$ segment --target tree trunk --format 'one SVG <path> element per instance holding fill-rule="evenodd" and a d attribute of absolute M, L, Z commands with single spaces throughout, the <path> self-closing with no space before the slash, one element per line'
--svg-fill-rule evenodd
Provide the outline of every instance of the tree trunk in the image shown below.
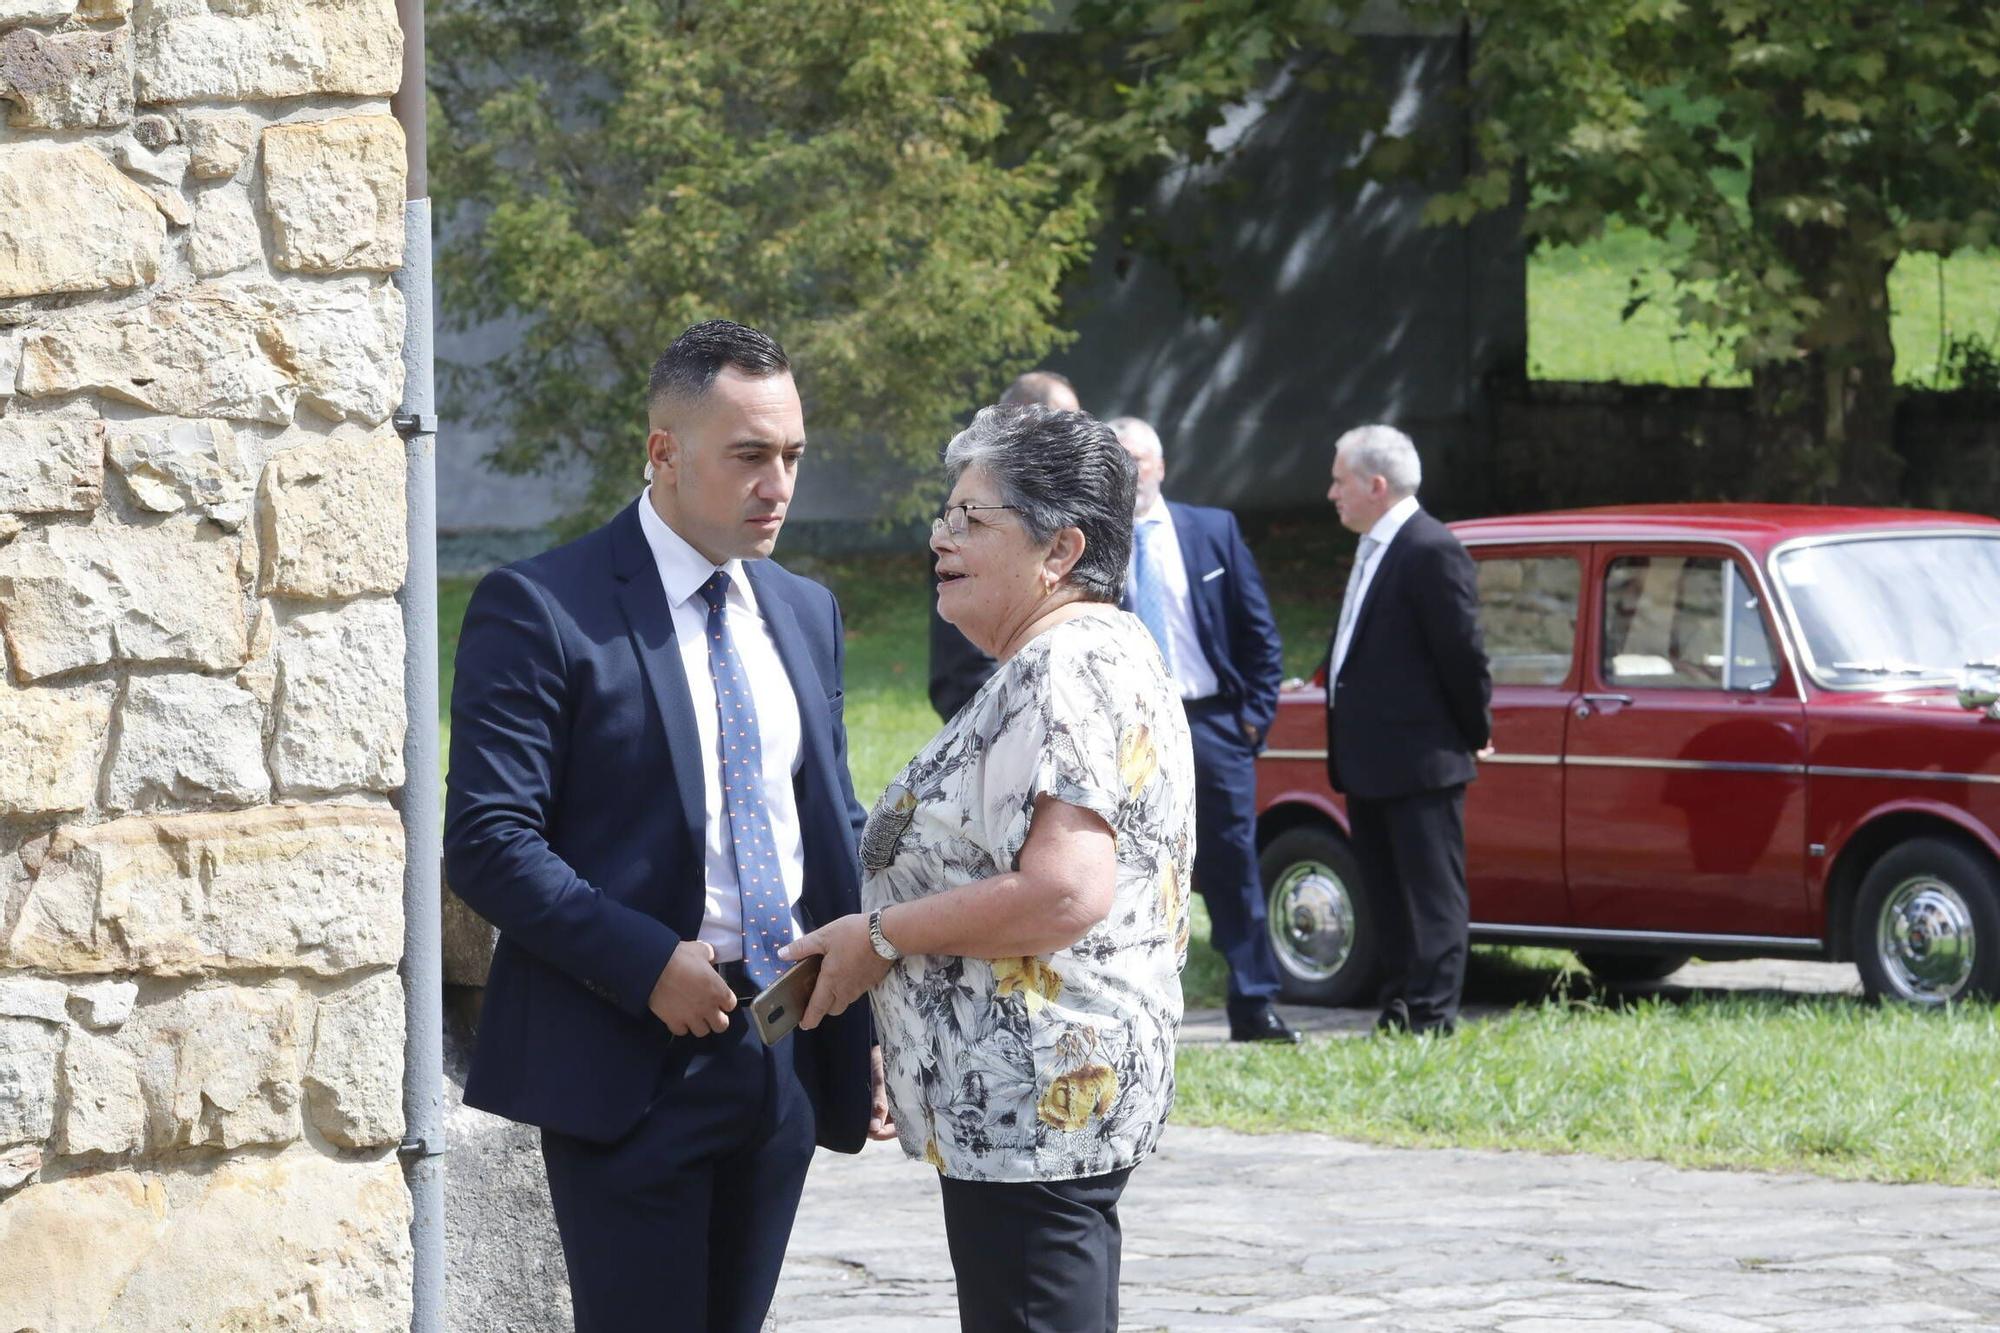
<path fill-rule="evenodd" d="M 1752 475 L 1756 499 L 1879 504 L 1896 501 L 1902 465 L 1894 440 L 1895 397 L 1894 360 L 1887 281 L 1895 254 L 1890 225 L 1874 201 L 1855 191 L 1844 199 L 1850 211 L 1842 224 L 1775 222 L 1769 226 L 1779 254 L 1819 305 L 1798 336 L 1794 358 L 1753 370 L 1753 402 L 1764 437 Z M 1825 178 L 1817 164 L 1760 159 L 1753 163 L 1751 205 L 1755 212 L 1766 202 L 1799 192 L 1798 184 L 1823 194 Z"/>

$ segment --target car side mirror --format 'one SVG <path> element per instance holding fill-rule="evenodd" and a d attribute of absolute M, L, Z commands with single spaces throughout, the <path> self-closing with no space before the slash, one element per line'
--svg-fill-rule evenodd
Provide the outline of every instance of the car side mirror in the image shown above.
<path fill-rule="evenodd" d="M 2000 721 L 2000 672 L 1969 667 L 1961 675 L 1956 697 L 1960 706 L 1970 711 L 1980 711 L 1989 720 Z M 1988 664 L 1976 664 L 1981 667 Z"/>

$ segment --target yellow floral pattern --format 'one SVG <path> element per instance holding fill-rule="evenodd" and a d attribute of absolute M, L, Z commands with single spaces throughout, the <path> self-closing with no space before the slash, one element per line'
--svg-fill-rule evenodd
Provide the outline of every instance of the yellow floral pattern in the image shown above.
<path fill-rule="evenodd" d="M 1118 863 L 1109 914 L 1069 947 L 1034 957 L 905 956 L 872 993 L 891 1107 L 907 1154 L 956 1179 L 1021 1181 L 1080 1178 L 1132 1167 L 1154 1148 L 1173 1101 L 1174 1048 L 1181 1012 L 1179 977 L 1188 943 L 1188 894 L 1194 845 L 1194 768 L 1184 712 L 1151 637 L 1135 617 L 1103 606 L 1042 632 L 1023 647 L 899 774 L 872 811 L 864 838 L 864 907 L 872 910 L 1015 870 L 1041 796 L 1091 810 L 1112 829 Z"/>

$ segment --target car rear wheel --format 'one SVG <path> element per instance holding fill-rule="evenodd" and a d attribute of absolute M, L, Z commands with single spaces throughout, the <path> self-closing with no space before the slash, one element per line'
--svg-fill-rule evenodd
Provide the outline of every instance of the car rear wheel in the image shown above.
<path fill-rule="evenodd" d="M 1918 837 L 1892 848 L 1868 870 L 1857 896 L 1853 932 L 1856 960 L 1865 991 L 1870 997 L 1926 1005 L 2000 995 L 2000 876 L 1989 857 L 1946 838 Z"/>
<path fill-rule="evenodd" d="M 1268 931 L 1279 968 L 1283 999 L 1291 1002 L 1335 1006 L 1373 1003 L 1377 972 L 1374 914 L 1349 847 L 1333 830 L 1318 825 L 1290 829 L 1272 840 L 1259 859 L 1267 895 Z"/>
<path fill-rule="evenodd" d="M 1691 955 L 1684 953 L 1612 953 L 1579 951 L 1577 955 L 1578 961 L 1598 979 L 1613 983 L 1636 983 L 1658 981 L 1677 971 L 1690 960 Z"/>

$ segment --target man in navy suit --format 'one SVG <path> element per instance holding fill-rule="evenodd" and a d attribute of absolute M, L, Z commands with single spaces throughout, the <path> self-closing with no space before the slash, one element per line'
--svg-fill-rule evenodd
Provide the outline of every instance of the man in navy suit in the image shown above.
<path fill-rule="evenodd" d="M 1328 772 L 1332 787 L 1346 794 L 1353 850 L 1378 928 L 1384 977 L 1378 1030 L 1449 1033 L 1456 1024 L 1467 954 L 1469 915 L 1463 828 L 1463 795 L 1489 742 L 1491 680 L 1480 631 L 1475 564 L 1451 532 L 1417 504 L 1421 465 L 1410 437 L 1392 427 L 1373 424 L 1350 431 L 1337 442 L 1329 494 L 1343 525 L 1361 537 L 1327 662 Z"/>
<path fill-rule="evenodd" d="M 722 320 L 689 328 L 654 365 L 648 392 L 647 490 L 605 526 L 572 543 L 489 574 L 472 595 L 457 652 L 445 852 L 450 884 L 499 929 L 465 1102 L 538 1127 L 579 1330 L 759 1330 L 767 1313 L 815 1141 L 848 1152 L 893 1131 L 871 1082 L 867 1007 L 765 1047 L 743 1003 L 776 973 L 775 950 L 805 928 L 858 911 L 858 807 L 846 768 L 841 617 L 829 592 L 767 560 L 786 515 L 805 441 L 799 398 L 783 350 L 765 334 Z"/>
<path fill-rule="evenodd" d="M 1232 1040 L 1296 1042 L 1299 1038 L 1272 1006 L 1280 988 L 1255 846 L 1255 760 L 1275 714 L 1282 673 L 1281 643 L 1259 573 L 1233 516 L 1225 510 L 1167 502 L 1160 496 L 1165 470 L 1162 442 L 1148 422 L 1125 416 L 1108 423 L 1136 464 L 1138 476 L 1133 548 L 1124 602 L 1151 630 L 1182 696 L 1193 743 L 1196 784 L 1195 884 L 1209 911 L 1212 943 L 1229 966 L 1227 1009 Z"/>

